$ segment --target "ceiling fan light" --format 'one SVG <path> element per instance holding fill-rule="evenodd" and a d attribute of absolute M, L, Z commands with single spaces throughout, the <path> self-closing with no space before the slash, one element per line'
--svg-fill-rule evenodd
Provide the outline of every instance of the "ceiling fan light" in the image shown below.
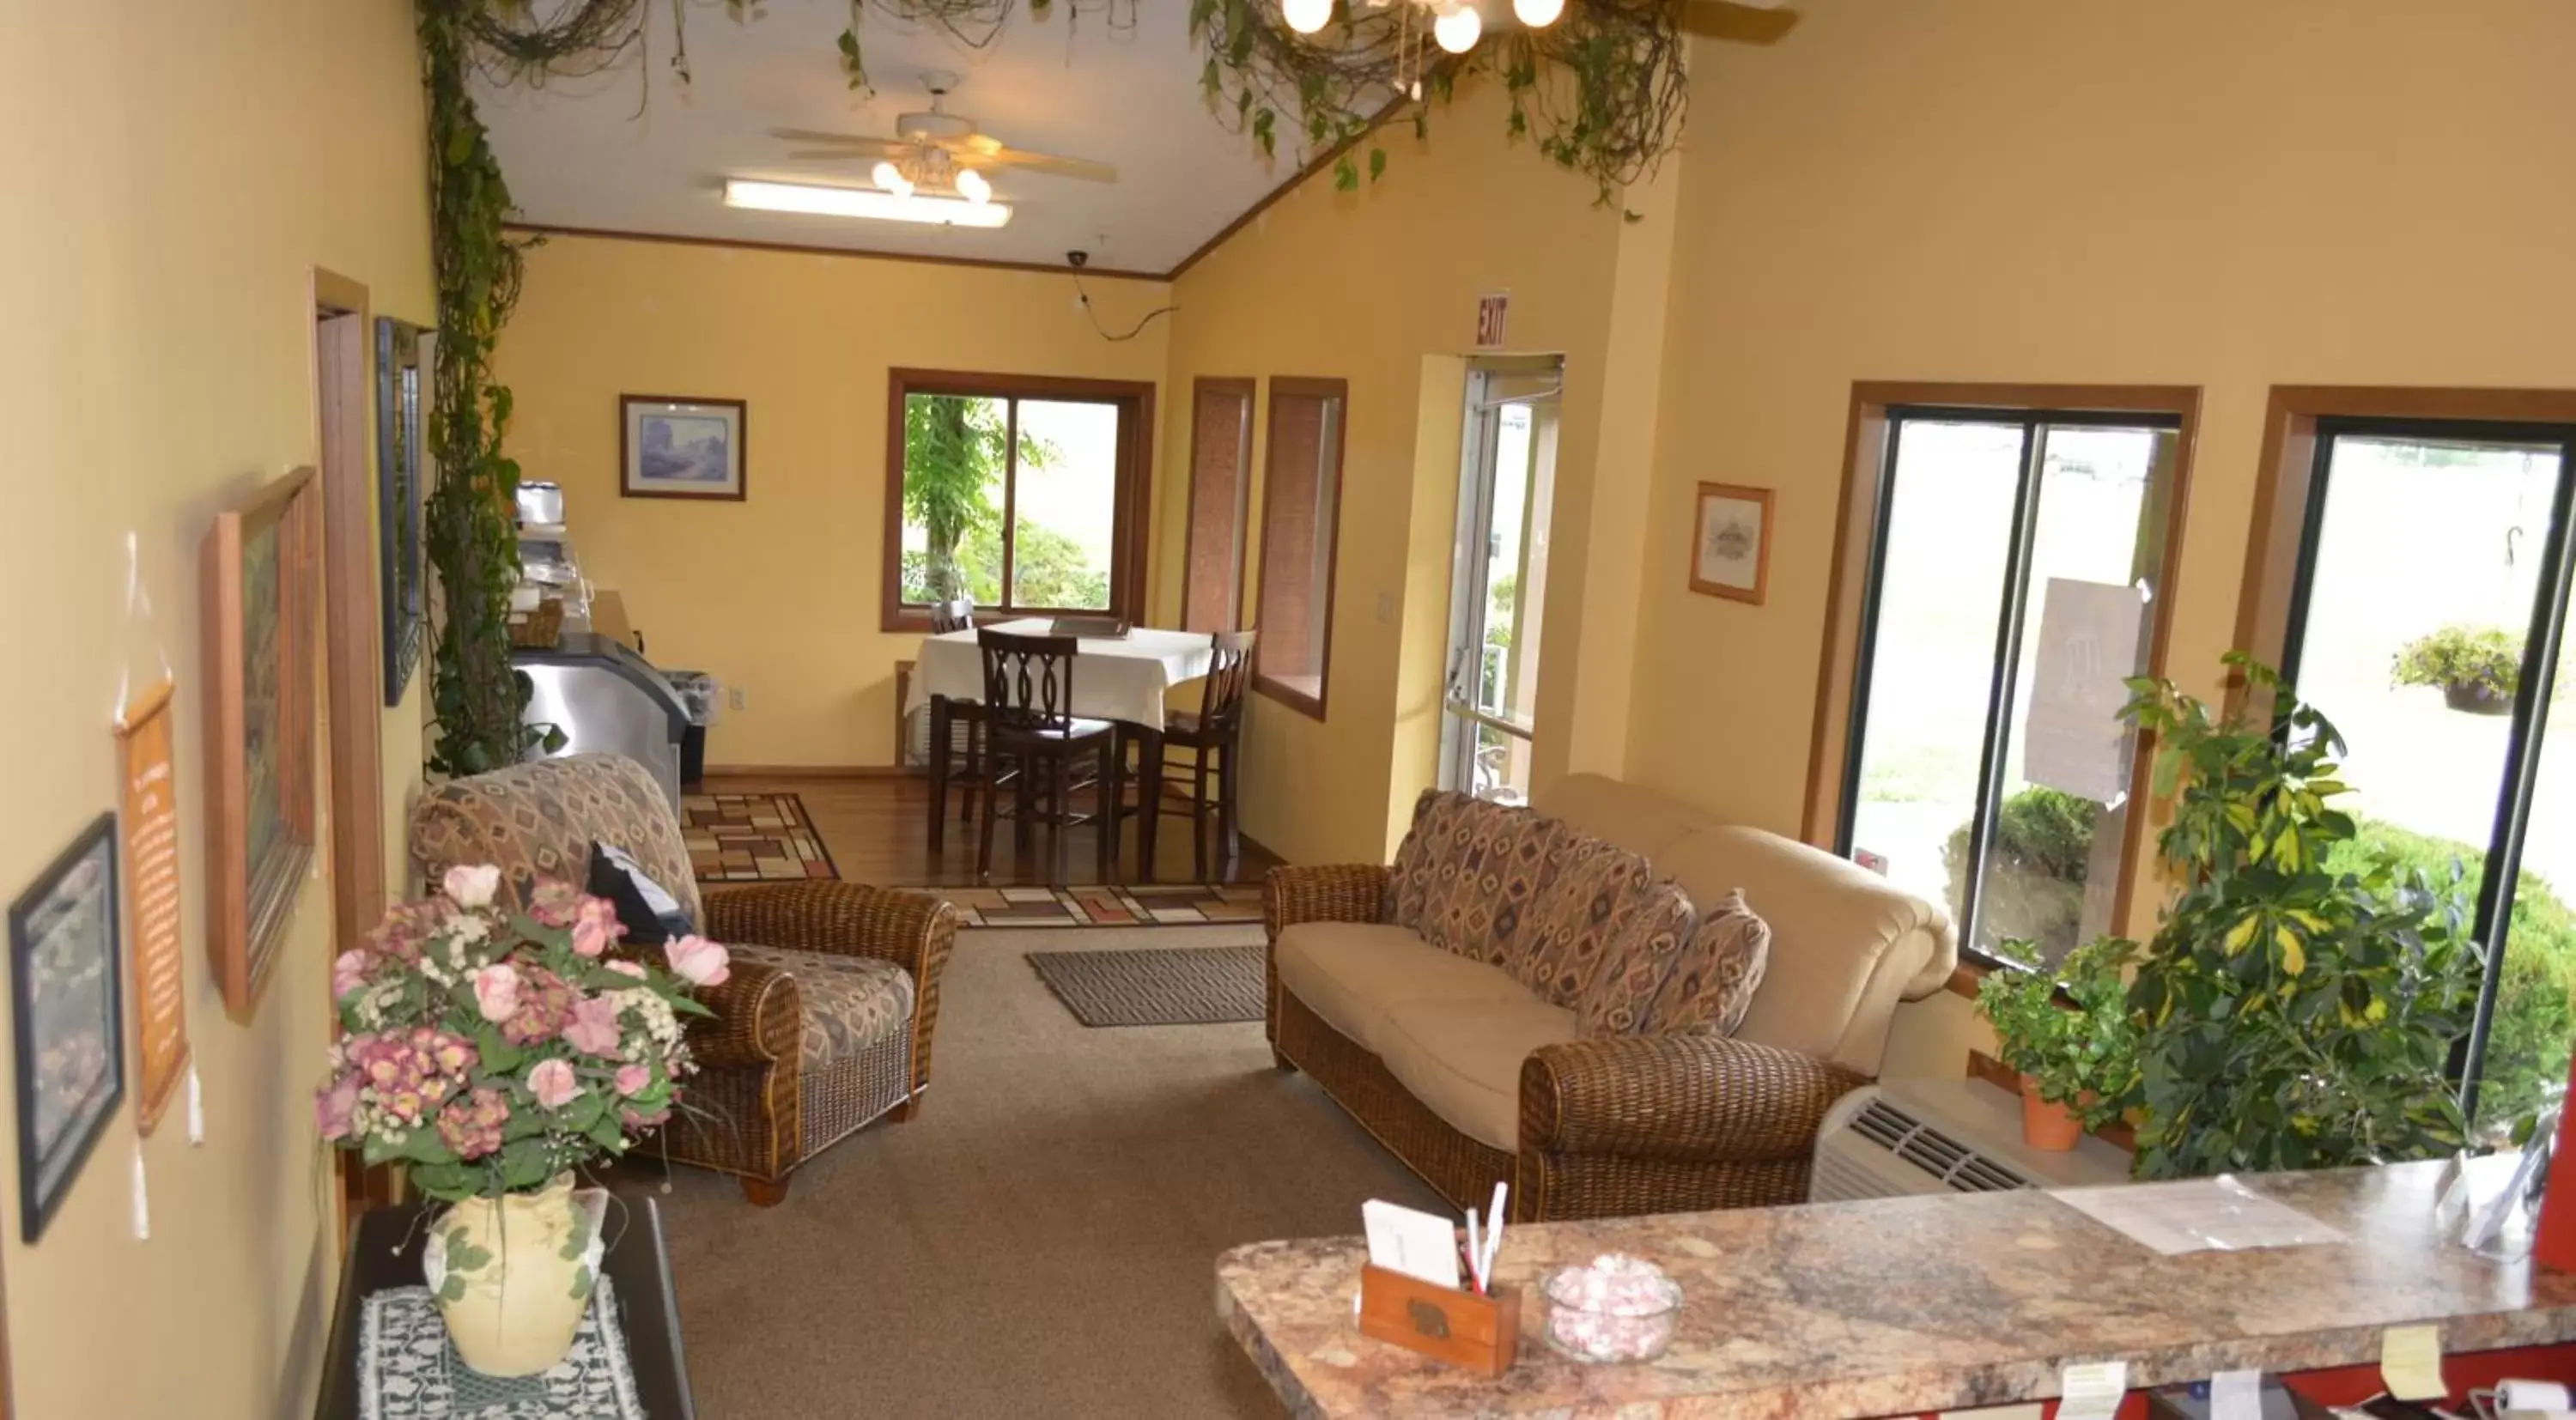
<path fill-rule="evenodd" d="M 898 167 L 890 160 L 881 160 L 871 169 L 871 180 L 881 189 L 901 195 L 908 195 L 913 189 L 913 184 L 903 176 Z"/>
<path fill-rule="evenodd" d="M 1433 28 L 1434 39 L 1442 50 L 1454 54 L 1462 54 L 1472 49 L 1481 34 L 1482 18 L 1473 6 L 1463 4 L 1436 18 Z"/>
<path fill-rule="evenodd" d="M 1001 202 L 974 203 L 953 198 L 855 188 L 729 179 L 724 187 L 724 204 L 737 208 L 966 227 L 999 228 L 1009 223 L 1012 208 Z"/>
<path fill-rule="evenodd" d="M 1544 28 L 1559 19 L 1564 11 L 1565 0 L 1514 0 L 1514 15 L 1526 26 L 1533 28 Z"/>
<path fill-rule="evenodd" d="M 1329 22 L 1332 12 L 1332 0 L 1282 0 L 1282 17 L 1291 29 L 1300 34 L 1312 34 L 1318 32 Z"/>
<path fill-rule="evenodd" d="M 970 203 L 982 204 L 991 201 L 992 191 L 989 182 L 979 173 L 971 169 L 960 169 L 956 175 L 955 188 Z"/>

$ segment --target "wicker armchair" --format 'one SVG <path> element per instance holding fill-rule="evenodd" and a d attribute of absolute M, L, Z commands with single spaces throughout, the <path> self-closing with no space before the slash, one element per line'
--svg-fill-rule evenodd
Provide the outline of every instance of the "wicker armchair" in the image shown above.
<path fill-rule="evenodd" d="M 956 911 L 936 898 L 841 882 L 762 884 L 699 893 L 675 816 L 658 785 L 641 765 L 614 755 L 574 755 L 438 784 L 426 792 L 411 818 L 410 847 L 417 867 L 433 881 L 455 864 L 500 865 L 504 900 L 522 907 L 539 877 L 583 882 L 594 841 L 628 850 L 734 958 L 727 981 L 700 994 L 714 1016 L 692 1022 L 690 1039 L 702 1071 L 688 1083 L 688 1105 L 655 1141 L 670 1159 L 737 1175 L 749 1200 L 764 1207 L 783 1201 L 794 1168 L 877 1117 L 912 1118 L 928 1082 L 942 975 L 956 929 Z"/>

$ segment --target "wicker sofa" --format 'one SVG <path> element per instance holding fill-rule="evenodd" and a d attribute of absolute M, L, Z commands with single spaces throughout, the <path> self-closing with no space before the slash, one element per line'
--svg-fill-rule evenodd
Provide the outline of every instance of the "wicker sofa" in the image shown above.
<path fill-rule="evenodd" d="M 747 1198 L 763 1207 L 782 1202 L 795 1167 L 880 1116 L 913 1117 L 928 1082 L 942 975 L 958 926 L 954 907 L 931 897 L 835 881 L 747 885 L 700 895 L 677 821 L 662 790 L 642 764 L 615 755 L 581 754 L 538 761 L 434 786 L 413 813 L 409 845 L 418 868 L 434 882 L 452 865 L 500 865 L 504 901 L 521 908 L 539 877 L 583 882 L 594 841 L 626 849 L 733 958 L 729 978 L 700 995 L 714 1016 L 692 1022 L 689 1037 L 701 1071 L 687 1083 L 688 1105 L 654 1141 L 671 1159 L 737 1175 Z"/>
<path fill-rule="evenodd" d="M 1458 811 L 1457 796 L 1425 794 L 1397 864 L 1274 868 L 1266 882 L 1270 1040 L 1281 1068 L 1302 1070 L 1438 1191 L 1460 1206 L 1483 1204 L 1497 1180 L 1510 1180 L 1516 1222 L 1803 1202 L 1815 1133 L 1830 1103 L 1877 1073 L 1895 1004 L 1940 990 L 1956 963 L 1956 942 L 1947 911 L 1821 850 L 1716 819 L 1654 792 L 1595 775 L 1571 775 L 1548 787 L 1533 810 Z M 1562 980 L 1533 985 L 1511 958 L 1566 911 L 1556 883 L 1571 862 L 1606 849 L 1645 859 L 1653 878 L 1712 908 L 1737 889 L 1769 928 L 1767 962 L 1737 1027 L 1583 1029 Z M 1676 944 L 1666 931 L 1627 933 L 1617 959 L 1579 965 L 1651 982 Z"/>

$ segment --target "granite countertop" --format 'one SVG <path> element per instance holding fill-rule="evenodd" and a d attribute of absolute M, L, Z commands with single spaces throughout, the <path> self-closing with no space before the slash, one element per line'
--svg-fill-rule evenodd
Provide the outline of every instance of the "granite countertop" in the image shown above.
<path fill-rule="evenodd" d="M 2201 1378 L 2219 1369 L 2249 1367 L 2278 1372 L 2377 1362 L 2384 1327 L 2438 1321 L 2446 1351 L 2480 1350 L 2576 1340 L 2576 1275 L 2487 1260 L 2443 1239 L 2434 1212 L 2444 1165 L 2431 1163 L 2248 1178 L 2254 1189 L 2344 1231 L 2348 1243 L 2163 1256 L 2039 1191 L 1968 1194 L 1529 1226 L 1507 1229 L 1496 1275 L 1525 1289 L 1519 1364 L 1493 1381 L 1358 1335 L 1351 1308 L 1365 1246 L 1358 1237 L 1254 1243 L 1218 1261 L 1218 1308 L 1238 1340 L 1298 1417 L 1543 1415 L 1553 1417 L 1885 1416 L 2053 1397 L 2064 1364 L 2126 1359 L 2132 1389 Z M 1671 1349 L 1646 1365 L 1584 1366 L 1559 1357 L 1540 1339 L 1543 1308 L 1535 1285 L 1555 1268 L 1616 1250 L 1652 1258 L 1680 1281 L 1687 1299 Z M 2509 1160 L 2484 1160 L 2474 1178 L 2492 1184 Z"/>

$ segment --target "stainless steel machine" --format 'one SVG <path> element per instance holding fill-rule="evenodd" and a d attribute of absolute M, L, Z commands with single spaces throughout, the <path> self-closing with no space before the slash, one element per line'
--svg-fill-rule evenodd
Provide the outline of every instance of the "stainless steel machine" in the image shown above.
<path fill-rule="evenodd" d="M 681 743 L 690 722 L 687 709 L 664 676 L 624 643 L 586 631 L 565 631 L 554 649 L 521 648 L 513 652 L 513 663 L 530 677 L 533 689 L 526 716 L 529 723 L 552 723 L 568 737 L 561 753 L 610 752 L 633 758 L 650 768 L 677 813 L 681 794 Z"/>

